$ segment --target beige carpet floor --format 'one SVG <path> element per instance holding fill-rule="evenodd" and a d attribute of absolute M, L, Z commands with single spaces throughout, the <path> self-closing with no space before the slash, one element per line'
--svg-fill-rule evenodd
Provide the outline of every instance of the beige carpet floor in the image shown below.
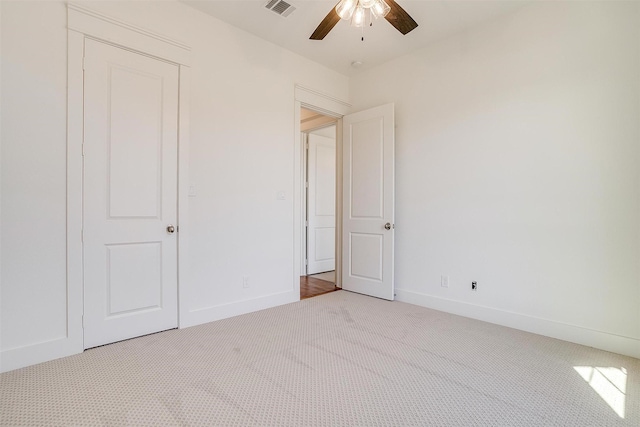
<path fill-rule="evenodd" d="M 154 426 L 492 426 L 640 426 L 640 360 L 398 302 L 389 302 L 341 291 L 292 304 L 190 328 L 164 332 L 89 350 L 82 354 L 6 373 L 0 376 L 0 423 L 5 426 L 149 425 Z"/>

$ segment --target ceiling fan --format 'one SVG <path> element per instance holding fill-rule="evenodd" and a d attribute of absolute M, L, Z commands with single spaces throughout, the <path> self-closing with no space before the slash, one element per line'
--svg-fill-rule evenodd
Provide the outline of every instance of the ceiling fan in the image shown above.
<path fill-rule="evenodd" d="M 412 17 L 400 6 L 393 0 L 341 0 L 327 15 L 321 22 L 310 37 L 311 40 L 322 40 L 333 28 L 341 19 L 350 20 L 353 26 L 361 27 L 365 24 L 366 18 L 365 14 L 367 10 L 375 18 L 383 17 L 404 35 L 415 29 L 418 25 Z"/>

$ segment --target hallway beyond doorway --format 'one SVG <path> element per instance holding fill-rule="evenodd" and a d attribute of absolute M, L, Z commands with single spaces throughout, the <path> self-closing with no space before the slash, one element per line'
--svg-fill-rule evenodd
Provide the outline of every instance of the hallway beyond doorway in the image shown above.
<path fill-rule="evenodd" d="M 300 276 L 300 300 L 305 299 L 321 295 L 341 289 L 336 287 L 334 282 L 320 279 L 316 276 L 328 275 L 330 273 L 334 273 L 332 277 L 335 277 L 335 272 L 334 272 L 329 272 L 311 276 Z"/>
<path fill-rule="evenodd" d="M 336 282 L 335 270 L 331 270 L 333 271 L 329 271 L 321 273 L 309 275 L 309 277 L 326 281 L 330 282 L 335 284 Z"/>

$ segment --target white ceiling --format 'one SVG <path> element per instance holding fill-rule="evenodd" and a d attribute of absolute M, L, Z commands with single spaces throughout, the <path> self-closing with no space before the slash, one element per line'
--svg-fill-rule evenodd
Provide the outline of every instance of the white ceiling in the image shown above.
<path fill-rule="evenodd" d="M 384 20 L 375 21 L 373 27 L 364 28 L 365 41 L 361 41 L 362 30 L 350 27 L 347 21 L 340 21 L 323 41 L 309 40 L 309 36 L 338 0 L 285 0 L 297 8 L 292 14 L 285 18 L 265 8 L 267 0 L 180 0 L 188 5 L 257 36 L 324 65 L 346 75 L 351 75 L 423 47 L 431 42 L 451 35 L 490 19 L 515 11 L 531 1 L 523 0 L 396 0 L 420 25 L 410 33 L 404 36 Z M 357 70 L 350 65 L 355 61 L 360 61 L 364 64 Z"/>

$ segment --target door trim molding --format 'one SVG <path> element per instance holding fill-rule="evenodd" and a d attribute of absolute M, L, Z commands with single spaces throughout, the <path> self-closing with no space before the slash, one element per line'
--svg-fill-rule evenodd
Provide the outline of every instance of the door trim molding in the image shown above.
<path fill-rule="evenodd" d="M 136 51 L 183 65 L 190 65 L 191 55 L 191 48 L 184 43 L 138 26 L 104 14 L 75 3 L 68 3 L 68 29 L 73 30 L 88 36 L 125 47 Z"/>
<path fill-rule="evenodd" d="M 82 241 L 83 159 L 83 114 L 84 86 L 83 63 L 85 38 L 91 38 L 117 45 L 141 54 L 176 63 L 179 67 L 178 144 L 178 308 L 178 326 L 184 327 L 180 314 L 185 311 L 181 310 L 184 299 L 187 258 L 188 213 L 187 209 L 188 177 L 190 69 L 190 48 L 183 43 L 72 3 L 68 7 L 68 55 L 67 128 L 66 249 L 67 299 L 66 304 L 67 322 L 65 335 L 55 339 L 3 351 L 0 369 L 3 372 L 83 352 L 83 245 Z"/>
<path fill-rule="evenodd" d="M 298 301 L 300 292 L 300 280 L 302 257 L 302 218 L 304 214 L 302 204 L 302 181 L 304 154 L 302 146 L 300 115 L 300 109 L 304 107 L 338 119 L 335 124 L 337 133 L 336 145 L 336 243 L 341 242 L 342 228 L 342 117 L 350 112 L 352 106 L 346 102 L 306 87 L 296 85 L 294 92 L 294 186 L 292 194 L 294 195 L 293 212 L 294 223 L 293 250 L 294 254 L 293 289 L 296 293 Z M 341 287 L 341 267 L 342 249 L 341 244 L 336 244 L 336 286 Z"/>
<path fill-rule="evenodd" d="M 347 114 L 351 111 L 351 104 L 326 94 L 300 85 L 295 85 L 295 100 L 300 102 L 302 106 L 324 114 L 328 116 L 339 118 Z M 300 121 L 299 116 L 296 124 L 299 126 Z"/>
<path fill-rule="evenodd" d="M 307 266 L 307 231 L 306 220 L 307 216 L 306 195 L 307 190 L 304 184 L 306 182 L 307 174 L 307 163 L 308 151 L 307 147 L 308 139 L 308 132 L 301 132 L 300 139 L 301 160 L 300 177 L 301 182 L 300 189 L 301 206 L 300 215 L 300 275 L 305 275 L 308 273 Z"/>
<path fill-rule="evenodd" d="M 185 328 L 185 320 L 188 313 L 185 296 L 187 288 L 188 266 L 188 238 L 190 229 L 188 217 L 189 157 L 190 133 L 190 110 L 191 76 L 190 67 L 180 65 L 179 70 L 178 124 L 178 192 L 177 221 L 178 225 L 177 240 L 177 270 L 178 277 L 177 281 L 178 295 L 177 307 L 178 311 L 178 328 Z"/>

